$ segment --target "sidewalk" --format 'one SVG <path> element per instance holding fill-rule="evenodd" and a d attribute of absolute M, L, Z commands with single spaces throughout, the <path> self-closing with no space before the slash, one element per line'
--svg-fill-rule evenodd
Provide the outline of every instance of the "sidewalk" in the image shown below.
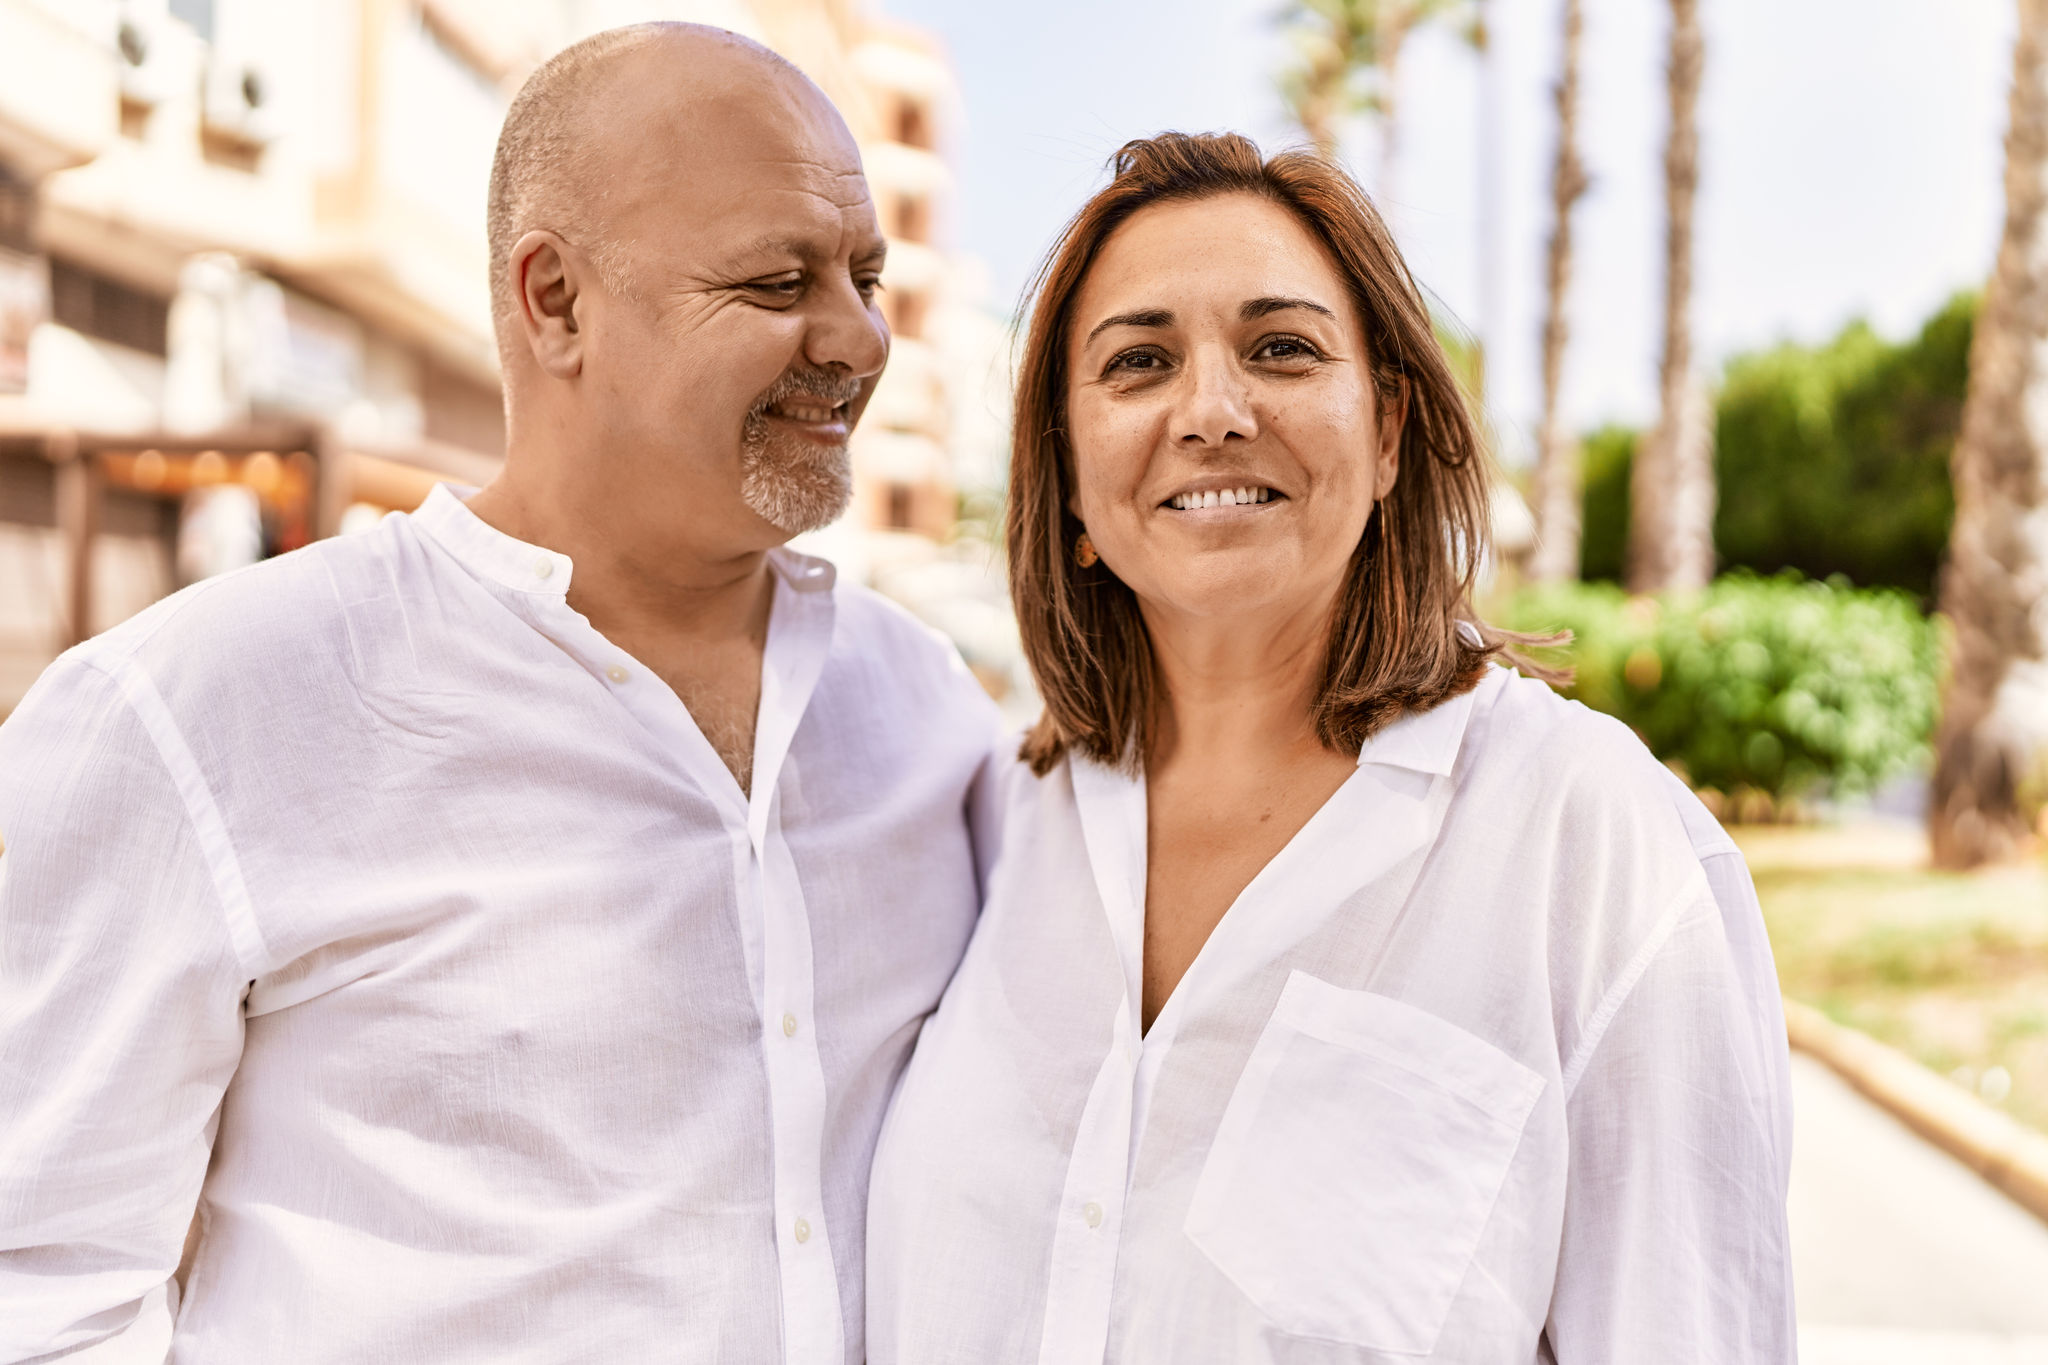
<path fill-rule="evenodd" d="M 1794 1054 L 1795 1145 L 1789 1206 L 1804 1365 L 2048 1365 L 2048 1224 L 2023 1211 L 1953 1159 L 1928 1145 L 1813 1059 Z"/>

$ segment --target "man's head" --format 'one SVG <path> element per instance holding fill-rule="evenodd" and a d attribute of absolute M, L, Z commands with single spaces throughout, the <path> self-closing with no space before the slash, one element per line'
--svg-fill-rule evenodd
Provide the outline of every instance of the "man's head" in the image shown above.
<path fill-rule="evenodd" d="M 495 322 L 507 389 L 512 464 L 539 489 L 619 518 L 618 532 L 681 541 L 708 558 L 755 551 L 836 518 L 851 494 L 846 439 L 886 361 L 889 337 L 874 298 L 885 250 L 852 136 L 823 93 L 779 55 L 726 31 L 688 24 L 646 24 L 601 33 L 559 53 L 529 80 L 509 109 L 493 166 L 488 217 Z"/>

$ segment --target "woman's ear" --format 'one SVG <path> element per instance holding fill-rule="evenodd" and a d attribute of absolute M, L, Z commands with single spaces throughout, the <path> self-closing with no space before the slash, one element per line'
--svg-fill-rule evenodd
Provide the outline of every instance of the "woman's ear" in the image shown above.
<path fill-rule="evenodd" d="M 1398 381 L 1397 391 L 1393 399 L 1382 406 L 1378 426 L 1378 445 L 1375 474 L 1374 499 L 1382 499 L 1390 493 L 1398 478 L 1400 446 L 1409 411 L 1410 385 L 1404 375 Z"/>

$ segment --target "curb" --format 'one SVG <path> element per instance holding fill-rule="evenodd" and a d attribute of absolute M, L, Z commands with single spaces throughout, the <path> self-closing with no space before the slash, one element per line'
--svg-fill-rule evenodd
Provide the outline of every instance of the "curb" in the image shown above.
<path fill-rule="evenodd" d="M 1836 1024 L 1814 1008 L 1786 998 L 1784 1006 L 1790 1045 L 1826 1064 L 1852 1086 L 1928 1140 L 1968 1166 L 1990 1184 L 2041 1219 L 2048 1222 L 2048 1137 L 2023 1125 L 1900 1052 L 1855 1029 Z"/>

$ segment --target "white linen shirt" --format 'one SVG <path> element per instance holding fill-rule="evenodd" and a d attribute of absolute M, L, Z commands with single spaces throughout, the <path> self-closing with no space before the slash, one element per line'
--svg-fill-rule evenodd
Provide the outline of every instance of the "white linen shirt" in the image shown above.
<path fill-rule="evenodd" d="M 1739 854 L 1704 809 L 1621 726 L 1497 668 L 1472 692 L 1391 725 L 1362 748 L 1357 771 L 1232 904 L 1143 1038 L 1139 1026 L 1147 829 L 1143 781 L 1073 758 L 1041 779 L 1011 771 L 999 859 L 969 955 L 921 1037 L 879 1144 L 870 1201 L 868 1343 L 872 1364 L 1395 1362 L 1742 1365 L 1793 1360 L 1793 1317 L 1784 1203 L 1790 1150 L 1789 1081 L 1782 1016 L 1760 914 Z"/>
<path fill-rule="evenodd" d="M 979 899 L 967 808 L 997 724 L 992 706 L 944 640 L 814 560 L 778 551 L 749 800 L 667 686 L 568 606 L 569 559 L 497 533 L 443 487 L 416 513 L 183 592 L 59 660 L 0 732 L 0 1361 L 66 1350 L 114 1333 L 176 1269 L 197 1202 L 199 1238 L 173 1332 L 173 1362 L 859 1361 L 865 1200 L 871 1150 L 891 1091 L 968 938 Z"/>

